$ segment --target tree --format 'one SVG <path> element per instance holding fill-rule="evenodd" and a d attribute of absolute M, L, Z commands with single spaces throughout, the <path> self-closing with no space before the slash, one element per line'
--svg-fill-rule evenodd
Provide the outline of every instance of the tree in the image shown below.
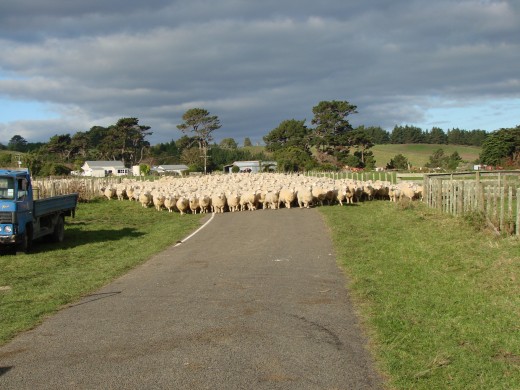
<path fill-rule="evenodd" d="M 71 144 L 71 138 L 70 134 L 65 134 L 61 135 L 56 135 L 52 136 L 47 144 L 42 148 L 52 154 L 56 154 L 60 156 L 62 160 L 66 161 L 70 159 L 74 148 Z"/>
<path fill-rule="evenodd" d="M 249 137 L 247 137 L 244 139 L 244 143 L 243 146 L 246 147 L 251 147 L 252 145 L 252 143 Z"/>
<path fill-rule="evenodd" d="M 233 138 L 226 138 L 222 139 L 219 145 L 221 148 L 226 149 L 234 150 L 238 148 L 238 144 L 236 142 Z"/>
<path fill-rule="evenodd" d="M 520 125 L 517 125 L 516 128 L 503 128 L 490 134 L 483 143 L 482 147 L 482 151 L 480 155 L 480 160 L 483 164 L 492 165 L 501 165 L 509 162 L 511 166 L 520 165 Z"/>
<path fill-rule="evenodd" d="M 97 147 L 98 154 L 109 160 L 121 160 L 125 166 L 137 165 L 142 161 L 150 146 L 149 142 L 145 140 L 145 137 L 152 134 L 149 126 L 139 125 L 139 120 L 136 118 L 121 118 L 115 125 L 111 125 L 107 129 L 96 127 L 94 135 L 100 143 Z"/>
<path fill-rule="evenodd" d="M 310 169 L 315 166 L 315 162 L 309 154 L 304 150 L 295 146 L 289 146 L 289 147 L 277 150 L 274 154 L 275 160 L 277 161 L 278 169 L 285 172 L 291 172 L 302 171 Z"/>
<path fill-rule="evenodd" d="M 457 169 L 459 164 L 462 160 L 462 159 L 457 151 L 454 151 L 450 156 L 446 158 L 444 166 L 449 170 L 453 171 Z"/>
<path fill-rule="evenodd" d="M 220 122 L 217 116 L 211 116 L 207 110 L 200 108 L 194 108 L 186 111 L 183 116 L 184 122 L 176 127 L 184 133 L 193 133 L 198 143 L 199 150 L 204 157 L 204 171 L 206 174 L 207 162 L 207 149 L 209 144 L 213 139 L 213 132 L 221 127 Z"/>
<path fill-rule="evenodd" d="M 401 154 L 398 154 L 395 156 L 390 161 L 385 168 L 390 169 L 398 169 L 403 170 L 408 169 L 410 164 L 408 160 L 405 156 Z"/>
<path fill-rule="evenodd" d="M 153 157 L 156 164 L 172 164 L 179 163 L 181 153 L 177 145 L 176 141 L 172 140 L 167 143 L 160 143 L 151 147 L 150 150 L 150 156 Z"/>
<path fill-rule="evenodd" d="M 26 152 L 27 150 L 27 141 L 20 135 L 14 135 L 10 140 L 7 146 L 8 150 L 21 152 Z"/>
<path fill-rule="evenodd" d="M 447 142 L 447 137 L 445 133 L 442 129 L 434 126 L 429 134 L 429 143 L 432 144 L 446 144 Z"/>
<path fill-rule="evenodd" d="M 188 149 L 184 149 L 181 155 L 181 162 L 187 165 L 191 171 L 200 171 L 206 168 L 204 165 L 204 160 L 201 156 L 198 147 L 193 147 Z"/>
<path fill-rule="evenodd" d="M 435 151 L 434 152 L 429 158 L 429 160 L 425 165 L 426 167 L 433 168 L 443 168 L 445 165 L 445 155 L 444 150 L 440 148 Z"/>
<path fill-rule="evenodd" d="M 70 145 L 72 149 L 75 156 L 80 156 L 86 158 L 92 145 L 90 141 L 90 138 L 87 132 L 76 132 L 71 139 Z"/>
<path fill-rule="evenodd" d="M 317 126 L 313 130 L 313 143 L 317 148 L 319 153 L 334 157 L 336 161 L 340 161 L 348 155 L 348 150 L 349 146 L 346 134 L 354 129 L 346 118 L 351 114 L 356 113 L 357 106 L 351 104 L 347 101 L 321 101 L 317 106 L 313 107 L 314 117 L 310 123 Z"/>
<path fill-rule="evenodd" d="M 300 120 L 293 119 L 282 121 L 278 126 L 278 127 L 270 131 L 263 139 L 266 145 L 266 150 L 270 152 L 275 152 L 281 149 L 293 146 L 303 150 L 310 154 L 310 140 L 311 132 L 305 125 L 305 120 Z"/>
<path fill-rule="evenodd" d="M 361 164 L 363 168 L 365 165 L 365 155 L 368 151 L 374 144 L 371 137 L 365 131 L 364 127 L 359 127 L 354 130 L 348 134 L 348 141 L 349 145 L 353 145 L 357 150 L 359 152 Z"/>
<path fill-rule="evenodd" d="M 377 145 L 384 144 L 388 144 L 390 141 L 390 137 L 389 133 L 380 127 L 376 126 L 368 126 L 370 127 L 359 126 L 358 129 L 364 129 L 365 133 L 369 136 L 370 136 L 373 141 L 373 143 Z"/>

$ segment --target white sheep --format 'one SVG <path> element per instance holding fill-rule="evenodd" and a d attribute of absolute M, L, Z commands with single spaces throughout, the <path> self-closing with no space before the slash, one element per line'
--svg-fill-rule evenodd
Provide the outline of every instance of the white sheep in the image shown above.
<path fill-rule="evenodd" d="M 199 202 L 199 198 L 197 194 L 193 194 L 188 197 L 189 202 L 189 207 L 193 214 L 196 214 L 200 207 Z"/>
<path fill-rule="evenodd" d="M 312 187 L 299 187 L 297 191 L 297 201 L 300 208 L 309 208 L 313 205 L 314 199 L 314 197 L 312 193 Z"/>
<path fill-rule="evenodd" d="M 179 211 L 181 215 L 183 215 L 188 212 L 189 208 L 189 199 L 182 195 L 177 199 L 176 206 Z"/>
<path fill-rule="evenodd" d="M 214 193 L 211 197 L 211 204 L 212 212 L 215 213 L 223 213 L 225 209 L 227 201 L 226 195 L 222 192 L 217 192 L 219 193 Z"/>
<path fill-rule="evenodd" d="M 152 201 L 154 206 L 158 211 L 162 210 L 163 207 L 165 202 L 165 195 L 161 193 L 155 192 L 154 192 L 152 196 Z"/>
<path fill-rule="evenodd" d="M 280 190 L 279 199 L 279 204 L 283 204 L 286 208 L 291 208 L 291 206 L 296 199 L 296 191 L 294 187 L 284 187 Z"/>
<path fill-rule="evenodd" d="M 279 207 L 279 192 L 277 191 L 268 191 L 265 196 L 264 208 L 266 206 L 271 209 L 278 209 Z"/>
<path fill-rule="evenodd" d="M 211 198 L 206 194 L 204 194 L 200 196 L 199 200 L 199 204 L 201 211 L 201 213 L 208 213 L 210 209 L 211 205 Z"/>
<path fill-rule="evenodd" d="M 152 202 L 152 196 L 150 192 L 148 191 L 143 191 L 143 192 L 139 194 L 139 202 L 141 203 L 142 207 L 147 208 Z"/>
<path fill-rule="evenodd" d="M 127 190 L 125 186 L 118 186 L 116 189 L 116 193 L 117 199 L 121 201 L 125 199 L 127 196 Z"/>
<path fill-rule="evenodd" d="M 173 212 L 176 207 L 176 203 L 177 201 L 176 197 L 170 194 L 167 194 L 165 197 L 164 201 L 164 205 L 168 212 Z"/>
<path fill-rule="evenodd" d="M 105 187 L 104 193 L 105 197 L 109 200 L 115 197 L 116 191 L 116 189 L 110 186 L 109 185 L 106 189 Z"/>
<path fill-rule="evenodd" d="M 234 192 L 229 192 L 227 196 L 226 195 L 228 210 L 232 212 L 239 211 L 240 207 L 240 195 L 236 191 Z"/>

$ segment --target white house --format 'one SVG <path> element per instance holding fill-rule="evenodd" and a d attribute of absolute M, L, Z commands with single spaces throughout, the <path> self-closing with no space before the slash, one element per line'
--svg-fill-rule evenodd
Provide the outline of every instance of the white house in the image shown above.
<path fill-rule="evenodd" d="M 233 164 L 224 166 L 224 172 L 228 173 L 232 171 L 233 166 L 237 166 L 239 168 L 239 172 L 249 172 L 254 173 L 263 172 L 267 170 L 272 171 L 276 170 L 277 164 L 275 161 L 261 161 L 258 160 L 254 161 L 235 161 Z"/>
<path fill-rule="evenodd" d="M 154 171 L 160 174 L 174 173 L 175 174 L 181 175 L 186 171 L 189 169 L 188 166 L 180 164 L 181 165 L 165 165 L 153 166 L 150 171 Z"/>
<path fill-rule="evenodd" d="M 129 174 L 129 169 L 125 167 L 121 161 L 86 161 L 81 168 L 82 168 L 84 176 L 101 177 L 110 176 L 123 176 Z"/>

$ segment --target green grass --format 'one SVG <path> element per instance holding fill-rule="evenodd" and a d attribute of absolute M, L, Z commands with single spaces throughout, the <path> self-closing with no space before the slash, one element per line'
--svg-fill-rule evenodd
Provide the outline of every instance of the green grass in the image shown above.
<path fill-rule="evenodd" d="M 349 289 L 371 341 L 371 349 L 391 389 L 520 389 L 520 240 L 513 238 L 499 239 L 478 230 L 463 220 L 440 214 L 415 203 L 410 207 L 400 207 L 389 202 L 373 201 L 345 207 L 333 206 L 320 208 L 331 228 L 338 260 L 346 270 Z M 4 343 L 19 331 L 33 327 L 45 316 L 91 292 L 144 261 L 186 235 L 200 225 L 201 216 L 172 214 L 144 208 L 133 202 L 119 202 L 114 200 L 80 204 L 76 217 L 67 221 L 65 242 L 61 244 L 38 243 L 31 255 L 0 255 L 0 344 Z"/>
<path fill-rule="evenodd" d="M 415 144 L 385 144 L 383 145 L 376 145 L 370 150 L 373 152 L 377 166 L 386 166 L 387 163 L 398 154 L 401 154 L 406 157 L 411 164 L 416 167 L 423 167 L 429 161 L 429 157 L 438 149 L 440 148 L 444 150 L 445 155 L 450 155 L 457 150 L 463 161 L 472 162 L 478 158 L 481 151 L 480 147 L 456 145 Z"/>
<path fill-rule="evenodd" d="M 320 208 L 332 230 L 338 258 L 348 274 L 350 289 L 372 342 L 372 350 L 382 370 L 389 379 L 389 387 L 400 389 L 520 389 L 520 241 L 514 238 L 497 239 L 484 232 L 476 232 L 474 228 L 462 220 L 443 215 L 416 204 L 409 208 L 397 206 L 389 202 L 367 202 L 354 207 L 326 207 Z"/>
<path fill-rule="evenodd" d="M 75 218 L 66 218 L 66 240 L 60 244 L 36 242 L 32 254 L 10 255 L 0 255 L 0 344 L 4 343 L 20 331 L 31 328 L 41 321 L 43 317 L 52 313 L 61 307 L 102 286 L 144 261 L 153 255 L 186 236 L 200 224 L 201 215 L 187 215 L 181 216 L 177 213 L 159 212 L 152 208 L 145 209 L 135 202 L 99 201 L 79 205 Z"/>

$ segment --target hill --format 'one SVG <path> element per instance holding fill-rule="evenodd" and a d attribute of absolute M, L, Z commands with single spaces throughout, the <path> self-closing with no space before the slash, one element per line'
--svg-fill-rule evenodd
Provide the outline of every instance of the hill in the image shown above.
<path fill-rule="evenodd" d="M 384 144 L 382 145 L 376 145 L 371 149 L 376 160 L 376 165 L 379 167 L 384 166 L 394 157 L 398 154 L 403 154 L 413 166 L 420 167 L 424 166 L 429 160 L 429 158 L 436 150 L 440 149 L 444 150 L 445 155 L 450 155 L 457 150 L 463 161 L 473 162 L 478 158 L 481 151 L 480 147 L 457 145 L 420 144 Z"/>

